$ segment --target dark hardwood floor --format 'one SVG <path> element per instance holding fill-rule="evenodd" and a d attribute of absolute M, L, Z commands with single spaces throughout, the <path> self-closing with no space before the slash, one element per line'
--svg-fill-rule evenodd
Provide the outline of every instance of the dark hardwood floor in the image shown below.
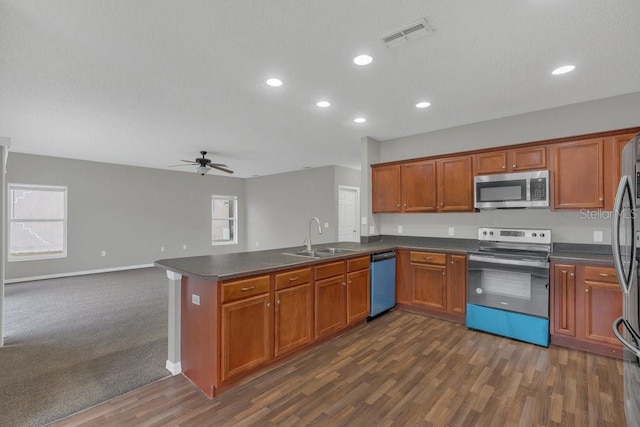
<path fill-rule="evenodd" d="M 295 426 L 306 425 L 347 426 L 390 425 L 457 426 L 622 426 L 626 425 L 623 409 L 622 363 L 613 359 L 557 347 L 545 348 L 479 332 L 467 330 L 465 326 L 406 312 L 394 311 L 329 342 L 277 369 L 211 401 L 182 376 L 165 379 L 58 422 L 57 426 L 110 425 L 182 425 L 186 426 L 259 425 Z"/>

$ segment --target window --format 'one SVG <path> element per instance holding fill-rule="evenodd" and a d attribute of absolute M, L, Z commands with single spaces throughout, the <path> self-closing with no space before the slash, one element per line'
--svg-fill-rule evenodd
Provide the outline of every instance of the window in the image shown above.
<path fill-rule="evenodd" d="M 8 230 L 9 252 L 8 261 L 16 261 L 66 257 L 67 187 L 51 186 L 9 184 L 8 218 L 9 222 Z"/>
<path fill-rule="evenodd" d="M 214 195 L 212 198 L 212 245 L 237 244 L 237 196 L 220 196 Z"/>

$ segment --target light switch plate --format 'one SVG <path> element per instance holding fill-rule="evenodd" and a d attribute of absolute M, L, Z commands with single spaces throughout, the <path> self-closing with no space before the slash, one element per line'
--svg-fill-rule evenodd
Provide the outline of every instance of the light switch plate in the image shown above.
<path fill-rule="evenodd" d="M 593 234 L 593 241 L 596 242 L 602 242 L 603 240 L 603 232 L 601 231 L 594 231 Z"/>
<path fill-rule="evenodd" d="M 455 230 L 455 228 L 453 227 L 448 227 L 448 235 L 450 236 L 454 236 Z"/>
<path fill-rule="evenodd" d="M 196 305 L 200 305 L 200 296 L 196 294 L 192 294 L 192 304 Z"/>
<path fill-rule="evenodd" d="M 398 225 L 397 227 L 397 231 L 398 233 L 402 233 L 403 229 L 402 225 Z"/>
<path fill-rule="evenodd" d="M 369 233 L 370 235 L 374 235 L 375 231 L 375 227 L 374 226 L 370 226 L 369 229 Z"/>
<path fill-rule="evenodd" d="M 361 224 L 363 225 L 367 225 L 367 218 L 368 217 L 364 216 L 361 219 Z"/>

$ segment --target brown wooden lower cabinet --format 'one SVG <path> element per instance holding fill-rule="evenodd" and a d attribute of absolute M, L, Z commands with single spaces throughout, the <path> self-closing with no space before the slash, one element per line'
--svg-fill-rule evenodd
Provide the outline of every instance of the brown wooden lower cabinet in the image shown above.
<path fill-rule="evenodd" d="M 311 283 L 304 284 L 276 291 L 275 298 L 275 331 L 274 356 L 277 357 L 288 353 L 312 341 L 313 293 Z"/>
<path fill-rule="evenodd" d="M 237 375 L 251 370 L 267 362 L 271 356 L 271 344 L 272 340 L 271 323 L 272 312 L 269 293 L 244 299 L 222 305 L 221 328 L 222 374 L 222 382 L 226 381 Z"/>
<path fill-rule="evenodd" d="M 257 376 L 319 340 L 329 338 L 349 326 L 365 320 L 369 312 L 369 256 L 361 256 L 342 260 L 328 262 L 314 266 L 281 271 L 221 282 L 205 281 L 183 276 L 181 294 L 181 362 L 183 373 L 209 397 L 213 397 Z"/>
<path fill-rule="evenodd" d="M 397 255 L 397 266 L 396 301 L 399 308 L 421 312 L 457 322 L 464 323 L 466 310 L 466 280 L 467 274 L 466 255 L 438 253 L 433 252 L 398 250 Z"/>
<path fill-rule="evenodd" d="M 622 315 L 622 294 L 620 290 L 614 268 L 595 265 L 552 263 L 551 295 L 551 343 L 577 349 L 620 358 L 622 357 L 622 347 L 613 334 L 611 327 L 615 319 Z"/>

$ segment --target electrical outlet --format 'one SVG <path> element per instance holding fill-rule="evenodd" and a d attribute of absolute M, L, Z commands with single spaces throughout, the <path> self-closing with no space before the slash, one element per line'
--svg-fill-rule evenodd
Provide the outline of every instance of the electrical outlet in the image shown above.
<path fill-rule="evenodd" d="M 165 247 L 163 246 L 161 246 L 160 249 L 161 252 L 164 252 L 165 251 Z"/>
<path fill-rule="evenodd" d="M 403 229 L 402 225 L 398 225 L 397 227 L 397 231 L 398 233 L 402 233 Z"/>
<path fill-rule="evenodd" d="M 196 294 L 192 294 L 192 304 L 196 305 L 200 305 L 200 296 Z"/>
<path fill-rule="evenodd" d="M 327 222 L 324 223 L 324 228 L 327 229 L 329 228 L 329 223 Z"/>
<path fill-rule="evenodd" d="M 603 240 L 603 232 L 601 231 L 594 231 L 593 234 L 593 241 L 596 242 L 602 242 Z"/>
<path fill-rule="evenodd" d="M 104 251 L 101 251 L 101 256 L 104 257 L 106 256 L 106 251 L 102 250 Z"/>
<path fill-rule="evenodd" d="M 364 216 L 361 219 L 361 224 L 363 225 L 367 225 L 367 218 L 368 217 Z"/>
<path fill-rule="evenodd" d="M 256 248 L 257 247 L 259 246 L 259 242 L 257 240 L 255 243 Z"/>
<path fill-rule="evenodd" d="M 448 227 L 448 235 L 450 236 L 454 236 L 455 230 L 455 228 L 453 227 Z"/>
<path fill-rule="evenodd" d="M 183 244 L 182 248 L 184 249 L 182 250 L 187 250 L 187 245 L 185 244 Z"/>
<path fill-rule="evenodd" d="M 375 226 L 370 226 L 369 229 L 369 233 L 370 235 L 374 235 L 375 231 Z"/>

